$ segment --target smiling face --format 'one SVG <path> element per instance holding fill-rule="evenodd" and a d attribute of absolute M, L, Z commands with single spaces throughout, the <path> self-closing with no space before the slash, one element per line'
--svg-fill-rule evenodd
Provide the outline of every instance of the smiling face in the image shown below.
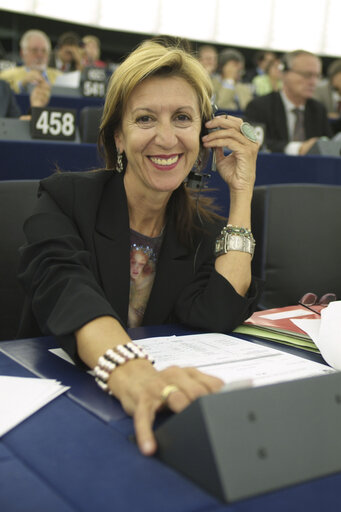
<path fill-rule="evenodd" d="M 127 167 L 125 175 L 125 185 L 134 189 L 135 193 L 145 194 L 150 192 L 162 194 L 168 197 L 184 180 L 192 168 L 199 153 L 199 138 L 201 127 L 201 118 L 197 96 L 195 91 L 184 78 L 175 77 L 152 77 L 145 80 L 135 88 L 129 99 L 123 116 L 121 129 L 115 134 L 116 147 L 120 152 L 124 151 L 127 158 Z"/>

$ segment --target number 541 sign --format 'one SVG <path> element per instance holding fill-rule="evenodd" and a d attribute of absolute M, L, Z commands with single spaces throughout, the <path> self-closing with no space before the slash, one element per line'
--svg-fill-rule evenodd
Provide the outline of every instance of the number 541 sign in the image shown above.
<path fill-rule="evenodd" d="M 37 138 L 42 139 L 71 141 L 75 140 L 76 128 L 76 109 L 67 109 L 52 107 L 47 107 L 45 108 L 32 108 L 32 114 L 30 126 L 31 128 L 31 134 L 32 138 Z"/>

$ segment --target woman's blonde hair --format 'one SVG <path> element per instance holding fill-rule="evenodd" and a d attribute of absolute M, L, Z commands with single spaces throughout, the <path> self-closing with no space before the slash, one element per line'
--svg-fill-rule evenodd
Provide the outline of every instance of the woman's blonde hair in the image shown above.
<path fill-rule="evenodd" d="M 103 147 L 106 166 L 107 170 L 115 168 L 117 159 L 117 152 L 114 140 L 114 134 L 121 126 L 122 119 L 129 97 L 137 86 L 146 79 L 153 76 L 162 76 L 169 77 L 174 76 L 183 78 L 193 87 L 196 92 L 203 122 L 211 117 L 212 113 L 211 98 L 213 92 L 211 80 L 206 71 L 194 56 L 178 46 L 165 46 L 154 41 L 150 40 L 144 42 L 134 51 L 125 60 L 113 73 L 108 86 L 100 129 L 100 143 Z"/>

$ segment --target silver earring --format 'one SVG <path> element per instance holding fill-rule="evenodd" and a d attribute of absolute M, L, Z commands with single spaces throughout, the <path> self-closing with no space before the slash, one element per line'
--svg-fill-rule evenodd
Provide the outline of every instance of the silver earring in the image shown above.
<path fill-rule="evenodd" d="M 122 173 L 123 171 L 123 153 L 120 153 L 118 150 L 117 155 L 116 170 L 118 173 Z"/>

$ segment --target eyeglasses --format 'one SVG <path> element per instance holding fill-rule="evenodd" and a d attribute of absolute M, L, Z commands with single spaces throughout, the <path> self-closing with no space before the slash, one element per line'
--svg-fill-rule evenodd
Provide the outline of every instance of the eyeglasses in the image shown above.
<path fill-rule="evenodd" d="M 329 303 L 337 300 L 336 294 L 332 293 L 327 293 L 322 296 L 319 299 L 315 293 L 308 292 L 297 302 L 302 306 L 319 315 L 322 314 L 317 310 L 312 308 L 311 306 L 321 306 L 320 311 L 324 307 L 326 307 Z"/>
<path fill-rule="evenodd" d="M 321 79 L 322 75 L 320 73 L 316 73 L 307 71 L 301 71 L 292 69 L 288 70 L 299 75 L 303 78 L 307 80 L 312 79 L 317 79 L 317 80 Z"/>
<path fill-rule="evenodd" d="M 47 55 L 49 52 L 49 50 L 45 48 L 28 47 L 27 46 L 26 51 L 31 53 L 33 54 L 37 54 L 41 53 L 45 55 Z"/>

